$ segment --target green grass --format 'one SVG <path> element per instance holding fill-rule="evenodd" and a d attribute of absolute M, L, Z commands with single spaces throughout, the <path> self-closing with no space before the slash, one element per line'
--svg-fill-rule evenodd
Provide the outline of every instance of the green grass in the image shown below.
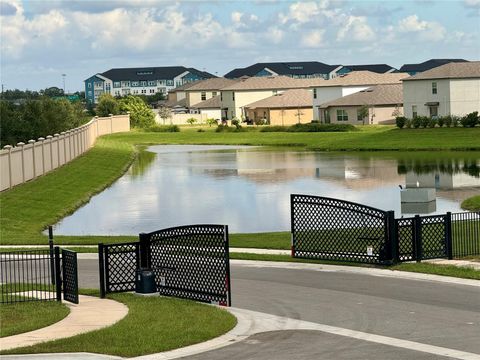
<path fill-rule="evenodd" d="M 117 323 L 109 327 L 69 338 L 3 352 L 1 354 L 9 354 L 75 352 L 87 352 L 105 354 L 127 357 L 131 357 L 167 351 L 205 341 L 223 334 L 233 328 L 236 324 L 236 318 L 225 310 L 215 307 L 186 300 L 163 297 L 142 297 L 131 294 L 124 293 L 122 294 L 110 294 L 109 298 L 126 304 L 129 309 L 128 315 Z"/>
<path fill-rule="evenodd" d="M 476 196 L 471 197 L 464 200 L 461 204 L 462 209 L 472 211 L 480 211 L 480 195 L 476 195 Z"/>
<path fill-rule="evenodd" d="M 56 301 L 47 301 L 43 302 L 35 301 L 12 304 L 2 304 L 0 308 L 0 337 L 5 337 L 30 331 L 48 326 L 61 320 L 69 314 L 70 310 L 66 305 Z"/>
<path fill-rule="evenodd" d="M 377 266 L 365 264 L 310 259 L 302 259 L 292 258 L 288 255 L 253 254 L 245 253 L 230 253 L 230 259 L 232 259 L 266 261 L 287 262 L 304 263 L 309 263 L 333 265 L 337 265 L 376 268 L 412 272 L 424 273 L 470 279 L 480 280 L 480 270 L 476 270 L 471 268 L 459 267 L 452 265 L 440 265 L 428 263 L 403 263 L 390 266 Z"/>
<path fill-rule="evenodd" d="M 297 146 L 302 149 L 354 151 L 381 150 L 480 150 L 479 142 L 480 128 L 468 129 L 459 128 L 413 129 L 400 130 L 389 126 L 363 126 L 358 132 L 335 133 L 262 133 L 255 129 L 239 133 L 215 133 L 214 128 L 204 127 L 205 132 L 197 132 L 197 127 L 184 128 L 178 133 L 149 133 L 134 131 L 110 135 L 99 139 L 93 149 L 72 162 L 47 175 L 0 193 L 1 210 L 0 215 L 0 244 L 47 244 L 48 240 L 41 232 L 49 225 L 55 223 L 87 202 L 95 194 L 103 190 L 124 173 L 134 158 L 136 152 L 135 145 L 166 144 L 233 144 L 283 146 Z M 135 236 L 61 236 L 55 238 L 55 243 L 73 245 L 135 241 Z M 264 238 L 271 237 L 269 241 L 249 240 L 250 235 L 231 237 L 233 246 L 249 247 L 288 248 L 289 239 L 281 235 L 265 235 Z M 410 159 L 417 156 L 438 159 L 439 153 L 434 151 L 415 154 L 399 153 L 391 156 Z M 460 153 L 459 157 L 464 158 L 466 153 Z M 471 158 L 479 155 L 470 153 Z M 149 162 L 148 157 L 141 162 Z"/>

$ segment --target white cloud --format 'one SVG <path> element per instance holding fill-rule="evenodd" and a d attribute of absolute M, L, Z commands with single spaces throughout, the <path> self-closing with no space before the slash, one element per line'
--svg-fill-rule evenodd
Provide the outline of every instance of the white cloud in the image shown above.
<path fill-rule="evenodd" d="M 315 47 L 319 47 L 323 45 L 323 39 L 325 32 L 325 30 L 314 30 L 305 34 L 302 38 L 301 44 L 306 47 L 310 47 L 314 48 Z"/>
<path fill-rule="evenodd" d="M 480 0 L 464 0 L 464 4 L 468 7 L 476 8 L 480 8 Z"/>
<path fill-rule="evenodd" d="M 415 14 L 402 19 L 398 23 L 398 31 L 405 33 L 417 33 L 419 37 L 419 40 L 426 41 L 439 41 L 444 39 L 446 34 L 446 29 L 442 25 L 437 22 L 433 21 L 429 22 L 430 21 L 420 20 L 418 16 Z"/>
<path fill-rule="evenodd" d="M 357 41 L 369 41 L 375 38 L 375 33 L 369 25 L 366 16 L 357 16 L 349 15 L 344 22 L 344 26 L 338 31 L 337 36 L 337 40 L 344 40 L 346 37 L 348 41 L 351 39 Z"/>
<path fill-rule="evenodd" d="M 281 24 L 286 24 L 293 21 L 294 27 L 296 23 L 298 24 L 303 24 L 309 22 L 313 18 L 319 15 L 322 6 L 315 2 L 297 2 L 289 5 L 289 11 L 287 14 L 279 13 L 279 19 Z"/>
<path fill-rule="evenodd" d="M 266 37 L 267 41 L 270 41 L 274 43 L 275 44 L 279 44 L 284 38 L 284 34 L 286 33 L 279 28 L 275 26 L 269 27 L 266 33 Z"/>

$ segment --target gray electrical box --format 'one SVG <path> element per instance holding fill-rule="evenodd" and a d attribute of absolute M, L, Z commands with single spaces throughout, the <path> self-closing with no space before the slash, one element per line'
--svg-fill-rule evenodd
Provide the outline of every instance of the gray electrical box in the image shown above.
<path fill-rule="evenodd" d="M 136 277 L 135 288 L 136 293 L 148 294 L 156 292 L 156 287 L 155 276 L 154 272 L 150 269 L 144 268 L 140 268 L 142 269 L 137 269 L 136 273 Z"/>

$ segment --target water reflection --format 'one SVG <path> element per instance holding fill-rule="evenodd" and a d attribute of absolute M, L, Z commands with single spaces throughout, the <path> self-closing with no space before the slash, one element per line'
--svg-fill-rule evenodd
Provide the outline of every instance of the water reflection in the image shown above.
<path fill-rule="evenodd" d="M 439 213 L 460 211 L 459 205 L 462 199 L 480 191 L 480 179 L 478 175 L 480 153 L 336 153 L 273 149 L 253 147 L 207 146 L 151 146 L 128 172 L 108 189 L 94 197 L 88 204 L 56 225 L 57 234 L 137 234 L 143 231 L 151 231 L 169 226 L 198 223 L 212 223 L 229 224 L 231 232 L 252 232 L 288 230 L 290 218 L 289 197 L 291 193 L 313 194 L 332 197 L 361 203 L 386 210 L 394 210 L 397 216 L 419 213 Z M 399 186 L 417 186 L 417 183 L 437 188 L 437 200 L 434 206 L 401 206 Z"/>
<path fill-rule="evenodd" d="M 146 146 L 139 146 L 137 150 L 138 150 L 137 156 L 128 171 L 133 177 L 142 176 L 146 171 L 153 163 L 157 155 L 155 152 L 148 151 Z"/>

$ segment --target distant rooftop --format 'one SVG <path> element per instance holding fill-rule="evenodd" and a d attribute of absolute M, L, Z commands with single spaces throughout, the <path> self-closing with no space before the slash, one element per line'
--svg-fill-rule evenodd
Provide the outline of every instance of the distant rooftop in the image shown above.
<path fill-rule="evenodd" d="M 345 65 L 343 66 L 353 71 L 360 71 L 365 70 L 377 73 L 385 73 L 395 71 L 397 70 L 391 66 L 387 64 L 365 64 L 363 65 Z"/>
<path fill-rule="evenodd" d="M 129 68 L 114 68 L 100 74 L 101 75 L 113 81 L 132 80 L 148 80 L 169 79 L 173 79 L 177 76 L 187 71 L 204 78 L 211 78 L 215 76 L 206 72 L 200 71 L 194 68 L 187 68 L 183 66 L 168 66 L 166 67 L 151 67 Z"/>
<path fill-rule="evenodd" d="M 322 82 L 313 86 L 314 87 L 342 86 L 367 85 L 389 84 L 400 83 L 402 79 L 404 79 L 410 76 L 406 73 L 392 73 L 380 74 L 369 71 L 354 71 L 341 76 L 339 76 L 329 80 L 325 80 Z"/>
<path fill-rule="evenodd" d="M 227 86 L 232 85 L 238 81 L 238 80 L 227 79 L 222 77 L 217 77 L 219 78 L 213 78 L 202 80 L 196 82 L 191 86 L 190 86 L 185 90 L 192 91 L 201 91 L 218 90 Z"/>
<path fill-rule="evenodd" d="M 320 78 L 301 79 L 284 76 L 271 76 L 267 77 L 252 77 L 243 79 L 238 81 L 233 84 L 226 87 L 222 88 L 222 90 L 268 90 L 285 89 L 304 88 L 308 88 L 311 86 L 322 83 L 327 81 Z"/>
<path fill-rule="evenodd" d="M 383 84 L 374 86 L 356 93 L 345 96 L 322 104 L 319 106 L 322 108 L 337 106 L 352 106 L 375 105 L 399 105 L 403 104 L 403 99 L 402 84 Z"/>
<path fill-rule="evenodd" d="M 467 60 L 463 59 L 431 59 L 424 62 L 416 64 L 406 64 L 402 66 L 399 70 L 401 72 L 410 72 L 408 73 L 416 72 L 414 73 L 426 71 L 431 69 L 448 63 L 463 62 L 467 62 Z"/>
<path fill-rule="evenodd" d="M 258 63 L 252 65 L 244 68 L 237 68 L 224 75 L 225 78 L 239 78 L 243 76 L 254 76 L 264 69 L 266 68 L 279 75 L 300 75 L 327 74 L 336 69 L 340 65 L 330 65 L 316 61 L 312 61 L 308 62 L 280 62 Z"/>
<path fill-rule="evenodd" d="M 463 78 L 480 78 L 480 61 L 473 61 L 471 62 L 467 62 L 449 63 L 415 75 L 403 80 L 409 80 L 440 79 Z"/>

